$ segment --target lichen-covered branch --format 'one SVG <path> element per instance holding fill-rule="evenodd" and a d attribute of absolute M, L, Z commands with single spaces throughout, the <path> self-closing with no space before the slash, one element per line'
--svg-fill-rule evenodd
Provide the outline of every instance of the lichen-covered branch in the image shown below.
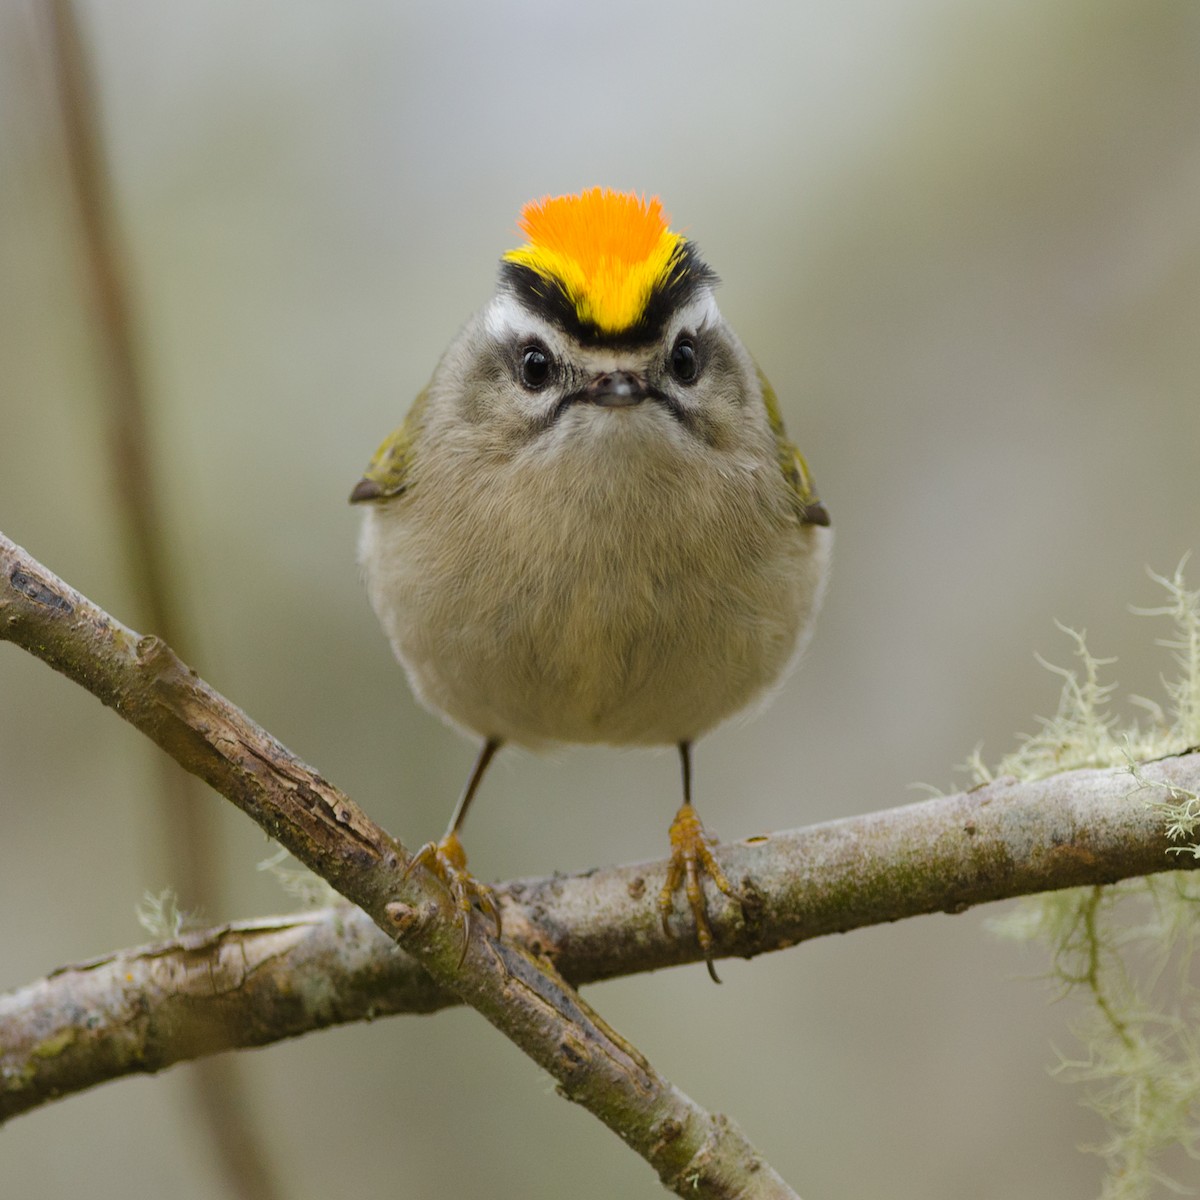
<path fill-rule="evenodd" d="M 1119 770 L 1070 771 L 1036 782 L 996 781 L 981 789 L 720 847 L 721 860 L 751 900 L 742 914 L 732 905 L 713 910 L 721 953 L 751 956 L 832 932 L 938 911 L 957 913 L 982 902 L 1062 887 L 1103 883 L 1197 863 L 1197 858 L 1167 856 L 1156 799 L 1183 792 L 1200 794 L 1200 754 L 1188 754 L 1139 767 L 1137 779 Z M 307 913 L 236 923 L 65 968 L 0 1000 L 0 1080 L 0 1119 L 130 1072 L 153 1072 L 194 1055 L 267 1043 L 332 1025 L 400 1013 L 427 1013 L 458 1002 L 357 908 L 327 908 Z M 657 891 L 664 863 L 606 868 L 582 875 L 512 882 L 499 888 L 506 936 L 552 956 L 562 975 L 576 985 L 699 958 L 693 940 L 666 938 L 644 899 Z"/>
<path fill-rule="evenodd" d="M 397 1011 L 431 1011 L 454 1000 L 358 908 L 347 906 L 226 925 L 61 968 L 30 985 L 0 997 L 0 1121 L 106 1080 L 134 1073 L 154 1073 L 178 1062 L 230 1049 L 268 1044 L 315 1029 Z"/>
<path fill-rule="evenodd" d="M 400 942 L 439 984 L 476 1009 L 557 1080 L 559 1092 L 591 1111 L 655 1168 L 666 1187 L 699 1198 L 795 1197 L 731 1122 L 698 1106 L 666 1080 L 577 996 L 547 958 L 510 940 L 493 939 L 478 921 L 464 952 L 457 914 L 440 886 L 423 870 L 406 876 L 407 851 L 347 798 L 196 676 L 157 638 L 140 636 L 118 623 L 0 534 L 0 637 L 22 646 L 96 695 L 191 771 L 208 782 Z"/>
<path fill-rule="evenodd" d="M 652 903 L 666 868 L 662 862 L 608 868 L 574 876 L 515 881 L 499 888 L 506 942 L 474 938 L 465 985 L 454 977 L 460 942 L 439 889 L 419 875 L 402 880 L 405 851 L 339 793 L 190 673 L 156 639 L 138 639 L 0 537 L 0 637 L 18 642 L 78 680 L 225 792 L 290 849 L 371 914 L 345 907 L 231 925 L 69 967 L 0 999 L 0 1120 L 122 1074 L 157 1071 L 177 1061 L 230 1048 L 259 1045 L 334 1024 L 402 1012 L 430 1012 L 465 998 L 484 1010 L 512 1003 L 540 1032 L 542 1053 L 571 1081 L 586 1080 L 589 1051 L 640 1097 L 648 1089 L 678 1096 L 567 987 L 697 959 L 695 941 L 665 936 Z M 1189 753 L 1125 770 L 1076 770 L 1029 782 L 1001 778 L 968 792 L 721 846 L 721 861 L 743 895 L 742 907 L 711 899 L 719 954 L 751 956 L 828 933 L 1035 892 L 1199 866 L 1196 856 L 1169 856 L 1160 808 L 1163 801 L 1200 792 L 1200 754 Z M 681 1101 L 694 1121 L 711 1119 Z"/>

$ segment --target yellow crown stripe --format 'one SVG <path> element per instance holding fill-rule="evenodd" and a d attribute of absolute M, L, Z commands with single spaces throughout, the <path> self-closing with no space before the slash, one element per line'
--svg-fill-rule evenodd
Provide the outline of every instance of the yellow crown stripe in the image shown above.
<path fill-rule="evenodd" d="M 655 287 L 668 282 L 684 239 L 670 230 L 659 199 L 597 188 L 575 195 L 547 197 L 524 206 L 519 224 L 528 239 L 527 245 L 504 254 L 504 260 L 526 267 L 559 285 L 574 306 L 579 319 L 606 333 L 617 333 L 634 327 L 645 312 Z"/>

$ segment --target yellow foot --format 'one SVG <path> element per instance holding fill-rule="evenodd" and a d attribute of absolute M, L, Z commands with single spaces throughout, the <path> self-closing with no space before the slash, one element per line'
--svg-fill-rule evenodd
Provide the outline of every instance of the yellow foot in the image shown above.
<path fill-rule="evenodd" d="M 734 899 L 740 898 L 717 862 L 712 850 L 713 842 L 690 803 L 685 803 L 679 809 L 669 831 L 672 850 L 666 881 L 659 895 L 658 903 L 664 932 L 672 937 L 669 922 L 673 907 L 675 893 L 682 881 L 696 928 L 696 935 L 711 978 L 720 983 L 712 961 L 713 940 L 700 877 L 706 873 L 722 893 Z"/>
<path fill-rule="evenodd" d="M 413 856 L 405 871 L 406 876 L 418 866 L 424 867 L 437 877 L 448 890 L 461 916 L 463 929 L 463 948 L 459 963 L 463 961 L 469 941 L 472 908 L 475 904 L 493 921 L 497 938 L 501 932 L 501 920 L 493 889 L 472 877 L 467 868 L 467 857 L 457 834 L 451 830 L 440 842 L 426 844 Z"/>

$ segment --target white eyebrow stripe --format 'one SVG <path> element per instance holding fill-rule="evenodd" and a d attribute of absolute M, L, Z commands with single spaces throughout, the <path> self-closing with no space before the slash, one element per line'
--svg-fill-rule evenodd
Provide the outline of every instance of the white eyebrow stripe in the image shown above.
<path fill-rule="evenodd" d="M 483 324 L 488 337 L 501 342 L 524 339 L 538 339 L 558 353 L 581 354 L 586 357 L 627 359 L 631 352 L 628 348 L 582 345 L 555 325 L 531 310 L 509 292 L 500 291 L 489 302 L 483 312 Z M 706 286 L 686 304 L 672 315 L 657 343 L 635 348 L 633 354 L 641 350 L 650 350 L 653 345 L 670 342 L 682 328 L 698 330 L 710 324 L 720 324 L 721 318 L 712 289 Z"/>
<path fill-rule="evenodd" d="M 710 288 L 705 288 L 673 315 L 667 326 L 668 332 L 674 332 L 686 327 L 701 328 L 706 325 L 720 322 L 720 314 L 716 304 L 715 296 Z"/>
<path fill-rule="evenodd" d="M 484 312 L 484 324 L 488 335 L 499 341 L 507 340 L 515 336 L 535 336 L 545 340 L 552 340 L 558 335 L 553 326 L 526 308 L 515 298 L 507 293 L 501 292 L 490 301 Z"/>

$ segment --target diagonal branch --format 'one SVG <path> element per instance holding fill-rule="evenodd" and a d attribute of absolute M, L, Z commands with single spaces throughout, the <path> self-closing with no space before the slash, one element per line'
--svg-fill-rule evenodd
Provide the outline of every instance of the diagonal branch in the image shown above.
<path fill-rule="evenodd" d="M 435 888 L 410 887 L 395 874 L 405 852 L 331 787 L 178 664 L 156 639 L 137 639 L 0 537 L 0 637 L 23 644 L 91 689 L 183 759 L 190 755 L 274 834 L 289 829 L 288 846 L 328 876 L 339 875 L 345 894 L 363 895 L 375 916 L 348 907 L 238 923 L 65 968 L 0 1000 L 0 1121 L 59 1097 L 129 1073 L 149 1072 L 217 1050 L 260 1045 L 328 1026 L 399 1012 L 429 1012 L 460 1001 L 453 974 L 421 952 L 411 933 L 439 925 L 442 899 Z M 740 884 L 745 907 L 713 906 L 720 953 L 754 956 L 820 935 L 932 912 L 957 913 L 990 900 L 1200 865 L 1195 857 L 1170 858 L 1159 813 L 1129 795 L 1154 782 L 1170 796 L 1200 792 L 1200 754 L 1187 753 L 1140 767 L 1138 784 L 1123 770 L 1078 770 L 1027 783 L 1005 778 L 968 792 L 720 847 L 722 864 Z M 580 875 L 510 882 L 499 891 L 508 945 L 487 944 L 485 957 L 521 995 L 546 954 L 574 985 L 698 959 L 694 940 L 667 938 L 646 896 L 655 894 L 666 869 L 662 862 L 609 868 Z M 648 1066 L 550 973 L 551 985 L 532 984 L 539 1003 L 556 1009 L 555 1037 L 568 1027 L 588 1045 L 593 1033 L 622 1052 L 621 1073 L 639 1079 Z M 273 817 L 272 788 L 295 800 Z M 458 958 L 458 936 L 450 930 L 449 960 Z M 153 672 L 153 687 L 136 687 L 142 672 Z M 407 932 L 411 954 L 395 947 Z"/>
<path fill-rule="evenodd" d="M 547 958 L 508 940 L 495 940 L 476 922 L 464 953 L 454 906 L 427 871 L 404 875 L 408 852 L 355 805 L 195 675 L 156 637 L 142 637 L 120 624 L 0 534 L 0 637 L 22 646 L 96 695 L 190 770 L 208 782 L 404 946 L 438 983 L 472 1006 L 557 1080 L 559 1092 L 592 1112 L 653 1166 L 666 1187 L 695 1198 L 795 1197 L 730 1120 L 703 1109 L 668 1082 L 571 989 Z"/>

